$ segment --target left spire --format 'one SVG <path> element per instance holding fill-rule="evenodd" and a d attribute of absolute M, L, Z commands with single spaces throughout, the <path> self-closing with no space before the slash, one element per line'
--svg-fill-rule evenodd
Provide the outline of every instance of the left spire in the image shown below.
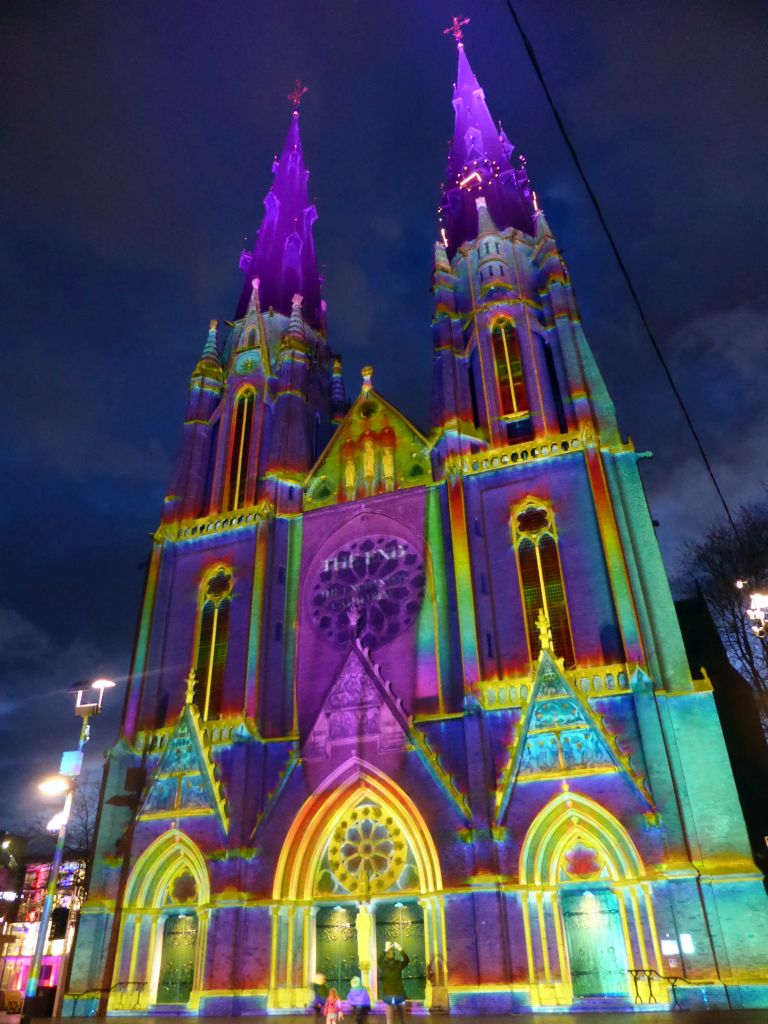
<path fill-rule="evenodd" d="M 289 97 L 294 107 L 289 129 L 281 155 L 273 164 L 274 183 L 264 199 L 265 211 L 252 252 L 243 252 L 240 266 L 244 273 L 244 283 L 236 313 L 238 319 L 246 314 L 252 294 L 252 280 L 258 277 L 260 307 L 265 311 L 270 307 L 287 316 L 291 314 L 293 296 L 298 293 L 304 296 L 303 313 L 305 321 L 315 327 L 322 327 L 320 283 L 315 254 L 312 230 L 317 214 L 315 206 L 309 202 L 308 187 L 309 171 L 305 168 L 299 128 L 299 104 L 307 88 L 299 80 Z"/>

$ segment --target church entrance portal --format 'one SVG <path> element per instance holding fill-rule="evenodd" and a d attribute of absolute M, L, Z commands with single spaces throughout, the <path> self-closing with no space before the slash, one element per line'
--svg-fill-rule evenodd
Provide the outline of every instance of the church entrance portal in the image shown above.
<path fill-rule="evenodd" d="M 164 925 L 160 969 L 156 1002 L 166 1004 L 186 1004 L 189 1000 L 193 986 L 195 958 L 198 928 L 197 915 L 193 912 L 173 914 L 167 918 Z"/>
<path fill-rule="evenodd" d="M 574 998 L 609 996 L 625 996 L 627 992 L 627 966 L 625 944 L 617 896 L 609 889 L 563 891 L 561 898 Z"/>
<path fill-rule="evenodd" d="M 422 909 L 415 900 L 408 900 L 378 904 L 375 910 L 377 959 L 385 950 L 388 942 L 397 942 L 408 956 L 409 962 L 403 973 L 404 987 L 408 1000 L 424 1001 L 426 988 L 426 972 L 424 918 Z"/>
<path fill-rule="evenodd" d="M 440 870 L 434 844 L 422 816 L 407 794 L 374 768 L 364 772 L 362 763 L 353 758 L 345 769 L 351 777 L 337 779 L 337 785 L 307 799 L 286 838 L 275 875 L 272 952 L 268 1009 L 287 1010 L 305 1005 L 307 980 L 320 972 L 345 998 L 353 976 L 360 976 L 374 1000 L 380 997 L 378 960 L 389 942 L 398 942 L 410 959 L 403 977 L 407 998 L 432 1008 L 447 1009 L 446 951 Z"/>

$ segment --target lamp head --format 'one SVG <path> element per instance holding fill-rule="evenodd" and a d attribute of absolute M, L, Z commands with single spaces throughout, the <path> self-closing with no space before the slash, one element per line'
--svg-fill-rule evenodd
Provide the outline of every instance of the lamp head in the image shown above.
<path fill-rule="evenodd" d="M 100 712 L 104 697 L 104 693 L 107 689 L 112 688 L 116 685 L 113 680 L 101 677 L 92 682 L 88 681 L 78 682 L 69 687 L 69 692 L 76 694 L 76 714 L 82 717 L 87 717 Z M 96 690 L 97 696 L 95 700 L 85 697 L 86 691 L 91 690 Z"/>
<path fill-rule="evenodd" d="M 113 680 L 105 678 L 100 678 L 91 683 L 91 688 L 103 691 L 107 689 L 113 688 L 117 685 Z"/>
<path fill-rule="evenodd" d="M 60 775 L 56 775 L 48 778 L 41 782 L 38 787 L 41 792 L 47 796 L 56 796 L 65 793 L 69 788 L 70 784 L 68 780 Z"/>

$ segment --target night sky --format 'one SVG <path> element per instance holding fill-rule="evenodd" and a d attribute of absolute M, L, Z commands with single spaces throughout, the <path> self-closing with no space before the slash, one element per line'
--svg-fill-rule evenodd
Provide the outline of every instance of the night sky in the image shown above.
<path fill-rule="evenodd" d="M 587 334 L 615 401 L 622 429 L 656 456 L 642 466 L 668 570 L 684 576 L 683 544 L 697 538 L 720 509 L 548 108 L 504 1 L 313 0 L 4 2 L 0 12 L 0 314 L 3 340 L 2 469 L 3 586 L 0 604 L 0 827 L 41 806 L 32 780 L 57 768 L 60 751 L 76 744 L 77 725 L 65 687 L 84 676 L 126 676 L 150 543 L 179 437 L 189 376 L 205 342 L 208 320 L 232 317 L 241 282 L 237 257 L 258 226 L 274 153 L 281 148 L 291 114 L 286 95 L 299 75 L 311 88 L 302 105 L 302 135 L 317 207 L 316 248 L 325 270 L 330 344 L 344 356 L 348 392 L 357 393 L 361 365 L 373 363 L 377 389 L 426 429 L 431 365 L 430 277 L 438 198 L 453 119 L 454 42 L 441 31 L 459 13 L 471 18 L 464 42 L 493 114 L 525 156 L 534 187 L 570 266 Z M 517 0 L 517 8 L 731 504 L 758 498 L 766 481 L 768 296 L 766 285 L 768 88 L 765 71 L 768 13 L 766 3 L 579 0 Z M 111 693 L 113 711 L 95 723 L 89 755 L 97 762 L 115 734 L 125 687 Z"/>

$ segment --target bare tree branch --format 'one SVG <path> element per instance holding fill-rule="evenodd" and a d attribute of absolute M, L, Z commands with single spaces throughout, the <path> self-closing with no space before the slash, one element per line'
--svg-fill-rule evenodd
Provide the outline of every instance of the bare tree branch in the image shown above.
<path fill-rule="evenodd" d="M 768 501 L 743 507 L 735 517 L 736 535 L 729 524 L 721 523 L 713 525 L 700 543 L 689 545 L 687 552 L 687 564 L 710 607 L 731 660 L 754 688 L 764 723 L 768 725 L 768 641 L 755 635 L 750 627 L 746 614 L 750 591 L 765 591 L 768 587 Z M 737 580 L 743 580 L 747 586 L 741 590 L 736 586 Z"/>

